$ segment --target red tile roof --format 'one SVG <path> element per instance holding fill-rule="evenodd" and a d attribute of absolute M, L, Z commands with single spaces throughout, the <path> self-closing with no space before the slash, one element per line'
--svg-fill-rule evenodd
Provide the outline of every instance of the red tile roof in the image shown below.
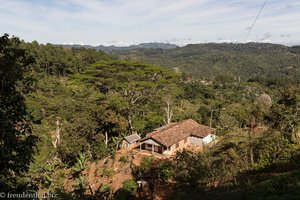
<path fill-rule="evenodd" d="M 207 126 L 198 124 L 198 123 L 191 119 L 190 119 L 175 123 L 171 123 L 159 128 L 152 132 L 148 134 L 147 135 L 145 139 L 151 138 L 155 140 L 165 146 L 168 147 L 188 137 L 189 136 L 193 136 L 203 138 L 212 133 L 216 129 Z"/>

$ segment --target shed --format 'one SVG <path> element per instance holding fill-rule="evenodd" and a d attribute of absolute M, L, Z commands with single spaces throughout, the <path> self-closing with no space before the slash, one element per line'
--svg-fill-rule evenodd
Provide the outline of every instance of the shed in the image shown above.
<path fill-rule="evenodd" d="M 122 143 L 121 147 L 124 148 L 130 148 L 136 145 L 137 143 L 141 138 L 137 133 L 135 133 L 130 135 L 129 135 L 125 137 L 124 138 L 122 142 Z"/>

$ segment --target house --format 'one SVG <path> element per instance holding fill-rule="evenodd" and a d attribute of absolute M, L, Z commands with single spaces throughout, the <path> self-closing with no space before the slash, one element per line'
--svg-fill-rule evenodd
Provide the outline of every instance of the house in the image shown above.
<path fill-rule="evenodd" d="M 171 123 L 156 129 L 152 132 L 146 135 L 146 137 L 140 140 L 140 148 L 143 149 L 167 155 L 170 155 L 176 152 L 176 151 L 192 145 L 202 147 L 207 144 L 211 142 L 215 139 L 215 135 L 213 133 L 215 129 L 207 126 L 198 124 L 198 123 L 191 119 L 190 119 L 175 123 Z"/>
<path fill-rule="evenodd" d="M 136 146 L 138 141 L 142 138 L 136 133 L 133 134 L 129 135 L 123 138 L 125 139 L 122 140 L 121 147 L 124 148 L 131 148 Z"/>

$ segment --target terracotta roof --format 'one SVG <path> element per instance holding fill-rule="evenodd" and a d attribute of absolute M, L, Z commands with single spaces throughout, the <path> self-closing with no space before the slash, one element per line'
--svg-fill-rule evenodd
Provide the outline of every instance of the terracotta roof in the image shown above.
<path fill-rule="evenodd" d="M 212 133 L 215 129 L 210 127 L 198 124 L 198 123 L 191 119 L 190 119 L 175 123 L 171 123 L 169 124 L 159 128 L 152 132 L 148 134 L 147 135 L 143 140 L 150 138 L 154 139 L 155 140 L 165 146 L 168 147 L 186 138 L 191 135 L 197 137 L 203 138 Z"/>
<path fill-rule="evenodd" d="M 123 138 L 129 143 L 130 144 L 131 144 L 141 139 L 141 138 L 138 134 L 134 133 L 134 134 L 129 135 Z"/>
<path fill-rule="evenodd" d="M 198 137 L 203 138 L 210 134 L 214 131 L 215 131 L 215 129 L 207 126 L 198 124 L 198 125 L 191 130 L 190 131 L 190 135 Z"/>

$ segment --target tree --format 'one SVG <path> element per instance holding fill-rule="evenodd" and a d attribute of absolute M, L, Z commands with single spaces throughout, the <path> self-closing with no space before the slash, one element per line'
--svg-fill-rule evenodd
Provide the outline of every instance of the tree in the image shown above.
<path fill-rule="evenodd" d="M 291 139 L 298 143 L 300 143 L 300 119 L 299 121 L 300 114 L 299 110 L 300 102 L 300 91 L 298 86 L 289 86 L 289 87 L 285 89 L 281 96 L 281 97 L 278 102 L 278 103 L 272 106 L 272 111 L 269 117 L 272 124 L 273 128 L 280 130 L 282 132 Z"/>
<path fill-rule="evenodd" d="M 169 89 L 173 87 L 178 77 L 175 73 L 171 71 L 158 66 L 143 64 L 127 61 L 104 61 L 93 64 L 87 67 L 86 71 L 82 74 L 77 74 L 72 77 L 90 83 L 99 88 L 99 90 L 107 94 L 109 105 L 113 107 L 116 112 L 126 118 L 128 125 L 127 131 L 131 133 L 135 131 L 142 131 L 146 125 L 145 119 L 148 117 L 146 116 L 155 109 L 159 110 L 161 112 L 160 107 L 153 105 L 157 104 L 161 105 L 161 96 L 168 93 Z M 102 90 L 106 87 L 105 91 Z"/>
<path fill-rule="evenodd" d="M 173 110 L 171 106 L 172 102 L 172 98 L 169 94 L 168 96 L 164 97 L 163 100 L 166 105 L 167 106 L 163 109 L 165 110 L 166 118 L 164 118 L 164 122 L 167 124 L 171 123 L 172 118 L 173 114 Z"/>
<path fill-rule="evenodd" d="M 29 165 L 33 160 L 34 148 L 38 138 L 31 134 L 31 126 L 30 121 L 28 121 L 26 108 L 23 97 L 17 89 L 18 85 L 22 85 L 23 73 L 24 71 L 34 60 L 28 55 L 26 51 L 19 46 L 21 42 L 18 38 L 14 37 L 9 38 L 7 33 L 0 38 L 0 128 L 0 166 L 1 170 L 0 175 L 0 184 L 3 190 L 15 191 L 19 186 L 17 181 L 17 177 L 21 177 L 28 171 Z M 20 188 L 24 190 L 27 188 Z"/>
<path fill-rule="evenodd" d="M 186 188 L 184 187 L 198 188 L 203 186 L 202 183 L 204 182 L 208 175 L 210 168 L 206 161 L 201 153 L 194 153 L 190 151 L 184 149 L 183 151 L 179 152 L 177 152 L 175 157 L 173 161 L 174 171 L 174 176 L 175 180 L 179 185 L 181 187 Z"/>
<path fill-rule="evenodd" d="M 83 177 L 83 173 L 82 172 L 87 168 L 86 163 L 88 159 L 84 153 L 79 153 L 78 157 L 76 157 L 77 162 L 73 168 L 73 177 L 77 182 L 78 183 L 73 191 L 75 196 L 79 198 L 84 198 L 85 196 L 86 187 L 89 186 L 89 182 L 87 178 L 85 177 Z"/>

